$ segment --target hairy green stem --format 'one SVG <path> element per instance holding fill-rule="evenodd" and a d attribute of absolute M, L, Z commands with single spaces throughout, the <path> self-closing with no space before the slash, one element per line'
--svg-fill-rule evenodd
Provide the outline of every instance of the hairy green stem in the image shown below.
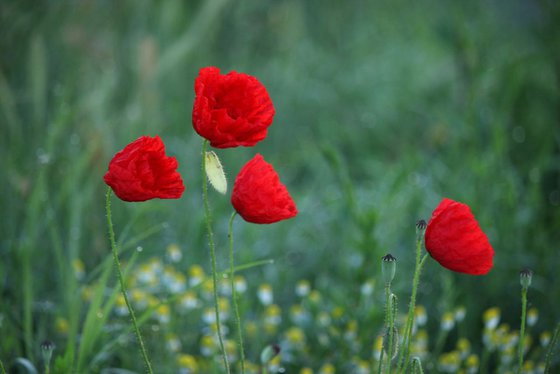
<path fill-rule="evenodd" d="M 379 359 L 378 374 L 381 374 L 382 372 L 383 363 L 384 355 L 384 350 L 383 343 L 382 343 L 380 355 Z"/>
<path fill-rule="evenodd" d="M 422 268 L 428 257 L 427 252 L 421 260 L 421 242 L 417 246 L 416 261 L 415 272 L 413 278 L 413 284 L 407 319 L 403 336 L 403 347 L 401 351 L 403 361 L 401 363 L 399 355 L 399 361 L 402 366 L 402 372 L 405 373 L 408 365 L 410 350 L 411 336 L 416 300 L 417 291 Z"/>
<path fill-rule="evenodd" d="M 386 292 L 387 314 L 386 316 L 387 320 L 387 326 L 389 329 L 389 336 L 388 343 L 389 341 L 387 352 L 387 373 L 390 374 L 391 372 L 391 363 L 393 355 L 393 340 L 394 316 L 391 295 L 390 282 L 386 286 Z"/>
<path fill-rule="evenodd" d="M 545 374 L 548 374 L 550 371 L 551 360 L 552 358 L 554 348 L 560 336 L 560 323 L 558 323 L 556 327 L 551 340 L 549 343 L 546 355 L 545 364 Z"/>
<path fill-rule="evenodd" d="M 233 240 L 233 222 L 238 212 L 234 211 L 231 216 L 229 223 L 229 229 L 228 233 L 229 243 L 230 271 L 231 288 L 233 304 L 235 314 L 237 330 L 238 339 L 238 343 L 240 354 L 241 372 L 244 374 L 245 372 L 245 360 L 241 320 L 239 312 L 239 307 L 237 298 L 237 294 L 234 275 L 235 273 L 234 261 Z"/>
<path fill-rule="evenodd" d="M 229 362 L 225 348 L 221 329 L 221 325 L 219 307 L 216 262 L 215 246 L 211 221 L 211 216 L 208 198 L 208 182 L 206 172 L 206 168 L 205 157 L 208 140 L 204 140 L 202 147 L 202 187 L 204 211 L 205 215 L 205 220 L 209 244 L 211 260 L 213 287 L 213 292 L 215 308 L 215 315 L 217 327 L 217 333 L 221 351 L 222 351 L 223 360 L 226 371 L 229 374 L 230 372 Z"/>
<path fill-rule="evenodd" d="M 526 323 L 527 294 L 528 287 L 522 287 L 521 295 L 522 299 L 522 306 L 521 323 L 519 340 L 518 347 L 518 368 L 517 372 L 520 373 L 522 372 L 523 361 L 524 351 L 524 339 Z"/>
<path fill-rule="evenodd" d="M 106 195 L 106 212 L 110 243 L 114 261 L 117 272 L 117 276 L 121 287 L 121 291 L 131 319 L 134 331 L 136 335 L 140 348 L 141 353 L 144 361 L 146 372 L 151 374 L 153 373 L 151 365 L 144 345 L 133 309 L 129 301 L 118 255 L 117 245 L 115 239 L 111 213 L 111 195 L 112 189 L 108 187 Z"/>

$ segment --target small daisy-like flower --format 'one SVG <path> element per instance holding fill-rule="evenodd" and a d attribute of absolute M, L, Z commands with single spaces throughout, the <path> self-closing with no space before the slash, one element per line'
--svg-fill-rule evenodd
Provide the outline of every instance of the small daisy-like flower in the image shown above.
<path fill-rule="evenodd" d="M 162 324 L 166 324 L 170 322 L 170 309 L 169 305 L 165 304 L 163 304 L 156 308 L 156 309 L 154 313 L 154 317 L 158 322 Z"/>
<path fill-rule="evenodd" d="M 149 305 L 149 295 L 145 292 L 143 290 L 137 289 L 133 289 L 131 292 L 131 297 L 132 301 L 137 308 L 141 310 L 147 308 Z"/>
<path fill-rule="evenodd" d="M 412 342 L 412 351 L 414 355 L 419 357 L 422 358 L 427 354 L 428 344 L 428 334 L 426 330 L 424 329 L 420 329 L 416 334 L 413 341 Z"/>
<path fill-rule="evenodd" d="M 465 338 L 460 338 L 457 342 L 457 349 L 460 353 L 461 357 L 461 359 L 463 359 L 467 358 L 470 352 L 471 346 L 469 340 Z"/>
<path fill-rule="evenodd" d="M 236 275 L 234 279 L 234 283 L 235 289 L 237 293 L 242 294 L 246 292 L 247 288 L 247 283 L 245 278 L 241 275 Z"/>
<path fill-rule="evenodd" d="M 542 346 L 543 347 L 547 347 L 551 340 L 551 333 L 548 331 L 544 331 L 540 334 L 539 339 L 540 343 Z"/>
<path fill-rule="evenodd" d="M 501 313 L 500 309 L 496 307 L 494 307 L 487 309 L 483 314 L 483 318 L 485 326 L 485 328 L 491 330 L 495 329 L 498 325 L 500 320 Z"/>
<path fill-rule="evenodd" d="M 358 374 L 369 374 L 370 372 L 370 367 L 367 361 L 362 360 L 358 358 L 356 358 L 354 364 L 354 369 L 353 373 Z"/>
<path fill-rule="evenodd" d="M 310 282 L 306 280 L 299 280 L 296 285 L 295 291 L 296 295 L 300 297 L 304 297 L 308 295 L 310 293 L 311 289 Z"/>
<path fill-rule="evenodd" d="M 373 279 L 369 279 L 363 283 L 360 288 L 360 293 L 364 296 L 366 297 L 372 295 L 375 288 L 375 280 Z"/>
<path fill-rule="evenodd" d="M 535 371 L 535 365 L 533 361 L 529 360 L 528 360 L 523 363 L 523 371 L 521 371 L 525 374 L 533 374 Z"/>
<path fill-rule="evenodd" d="M 81 291 L 81 293 L 83 300 L 88 301 L 90 301 L 94 293 L 95 289 L 93 286 L 87 285 L 89 286 L 84 286 Z"/>
<path fill-rule="evenodd" d="M 213 307 L 208 307 L 206 308 L 205 308 L 202 315 L 202 319 L 205 323 L 209 325 L 215 323 L 216 323 L 216 319 L 215 310 Z"/>
<path fill-rule="evenodd" d="M 235 341 L 228 339 L 227 338 L 224 342 L 224 347 L 228 357 L 228 360 L 233 363 L 237 360 L 237 345 Z"/>
<path fill-rule="evenodd" d="M 508 365 L 513 361 L 516 354 L 515 349 L 512 347 L 507 347 L 507 348 L 503 350 L 500 356 L 500 360 L 503 365 Z"/>
<path fill-rule="evenodd" d="M 287 343 L 292 346 L 298 348 L 302 348 L 305 344 L 306 338 L 304 332 L 300 328 L 296 327 L 291 327 L 286 331 L 285 335 Z"/>
<path fill-rule="evenodd" d="M 58 333 L 62 335 L 66 335 L 69 331 L 70 325 L 67 319 L 61 317 L 57 317 L 55 321 L 55 331 Z"/>
<path fill-rule="evenodd" d="M 345 330 L 344 337 L 347 340 L 353 340 L 357 337 L 358 324 L 356 320 L 350 320 L 347 325 Z"/>
<path fill-rule="evenodd" d="M 375 359 L 375 360 L 379 360 L 381 356 L 381 354 L 383 347 L 383 337 L 384 336 L 380 335 L 375 340 L 373 347 L 373 355 Z"/>
<path fill-rule="evenodd" d="M 329 363 L 325 363 L 319 370 L 319 374 L 334 374 L 336 371 L 334 365 L 333 365 Z"/>
<path fill-rule="evenodd" d="M 273 296 L 273 292 L 272 288 L 270 284 L 264 283 L 259 286 L 257 293 L 257 295 L 261 304 L 266 305 L 271 305 L 273 301 L 274 297 Z"/>
<path fill-rule="evenodd" d="M 218 300 L 218 304 L 220 312 L 220 316 L 224 321 L 228 319 L 230 311 L 230 304 L 228 299 L 221 296 Z"/>
<path fill-rule="evenodd" d="M 170 262 L 174 263 L 178 263 L 182 258 L 182 253 L 179 246 L 176 244 L 171 244 L 167 246 L 166 251 L 166 256 Z"/>
<path fill-rule="evenodd" d="M 186 311 L 198 308 L 201 304 L 200 300 L 197 298 L 196 294 L 192 291 L 187 291 L 179 298 L 178 303 L 181 309 L 186 310 Z"/>
<path fill-rule="evenodd" d="M 281 314 L 281 310 L 279 306 L 275 304 L 270 304 L 272 305 L 267 306 L 265 310 L 265 316 L 264 320 L 265 324 L 268 324 L 276 326 L 280 324 L 282 320 Z"/>
<path fill-rule="evenodd" d="M 336 306 L 331 312 L 331 314 L 332 318 L 336 320 L 341 318 L 344 316 L 345 312 L 344 308 L 340 306 Z"/>
<path fill-rule="evenodd" d="M 531 308 L 527 311 L 527 325 L 529 326 L 533 326 L 537 323 L 538 319 L 538 311 L 535 307 Z"/>
<path fill-rule="evenodd" d="M 162 275 L 162 282 L 169 293 L 173 294 L 177 294 L 183 292 L 186 288 L 186 277 L 181 273 L 177 271 L 171 267 L 166 267 Z"/>
<path fill-rule="evenodd" d="M 309 299 L 312 303 L 316 304 L 320 303 L 322 298 L 321 293 L 317 290 L 312 290 L 309 294 Z"/>
<path fill-rule="evenodd" d="M 182 374 L 194 374 L 198 372 L 198 364 L 196 359 L 194 356 L 186 354 L 179 354 L 177 357 L 177 364 L 179 368 L 179 373 Z"/>
<path fill-rule="evenodd" d="M 217 346 L 215 340 L 212 336 L 208 335 L 204 335 L 201 339 L 200 346 L 201 354 L 206 357 L 209 357 L 213 355 L 217 348 Z"/>
<path fill-rule="evenodd" d="M 255 337 L 257 334 L 259 330 L 259 328 L 257 324 L 253 321 L 249 321 L 245 323 L 244 324 L 245 333 L 246 333 L 248 337 Z"/>
<path fill-rule="evenodd" d="M 115 312 L 117 316 L 124 316 L 128 315 L 128 310 L 124 296 L 121 294 L 119 294 L 116 299 L 115 302 Z"/>
<path fill-rule="evenodd" d="M 466 315 L 466 309 L 464 306 L 460 306 L 456 308 L 454 314 L 456 322 L 460 323 L 461 322 L 463 321 Z"/>
<path fill-rule="evenodd" d="M 447 312 L 443 314 L 440 326 L 442 330 L 446 331 L 450 331 L 454 327 L 455 323 L 454 314 L 450 312 Z"/>
<path fill-rule="evenodd" d="M 308 312 L 299 304 L 295 304 L 297 305 L 292 305 L 290 309 L 290 316 L 292 320 L 295 324 L 302 324 L 308 321 L 310 317 Z"/>
<path fill-rule="evenodd" d="M 468 374 L 474 374 L 478 372 L 479 364 L 479 359 L 477 355 L 476 354 L 472 354 L 467 357 L 467 358 L 465 362 L 466 370 Z"/>
<path fill-rule="evenodd" d="M 415 321 L 418 326 L 423 326 L 426 324 L 427 320 L 427 315 L 425 307 L 422 305 L 417 305 L 414 312 L 415 316 Z"/>
<path fill-rule="evenodd" d="M 456 351 L 451 352 L 442 354 L 438 360 L 438 367 L 440 371 L 448 373 L 456 373 L 460 366 L 461 362 L 460 357 L 460 353 Z"/>
<path fill-rule="evenodd" d="M 313 374 L 313 370 L 311 368 L 305 367 L 300 370 L 299 374 Z"/>
<path fill-rule="evenodd" d="M 326 327 L 330 325 L 331 323 L 331 316 L 325 311 L 320 311 L 317 317 L 317 321 L 319 325 Z"/>
<path fill-rule="evenodd" d="M 203 282 L 206 276 L 204 271 L 202 267 L 199 265 L 194 264 L 190 267 L 188 271 L 188 276 L 189 280 L 188 282 L 190 287 L 194 287 Z"/>
<path fill-rule="evenodd" d="M 76 259 L 72 261 L 72 266 L 76 279 L 80 281 L 84 279 L 85 275 L 85 267 L 83 262 L 79 259 Z"/>
<path fill-rule="evenodd" d="M 179 338 L 174 334 L 167 334 L 166 337 L 166 346 L 169 351 L 174 352 L 178 352 L 181 348 L 181 343 Z"/>

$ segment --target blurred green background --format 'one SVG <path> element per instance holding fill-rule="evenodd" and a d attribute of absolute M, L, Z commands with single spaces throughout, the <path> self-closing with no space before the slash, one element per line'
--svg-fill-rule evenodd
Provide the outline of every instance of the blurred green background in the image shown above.
<path fill-rule="evenodd" d="M 519 270 L 529 266 L 535 273 L 528 300 L 541 311 L 538 329 L 551 329 L 558 320 L 560 239 L 560 7 L 556 1 L 367 1 L 363 0 L 257 1 L 4 1 L 0 2 L 0 245 L 0 357 L 30 356 L 38 352 L 25 345 L 49 336 L 51 316 L 69 307 L 68 273 L 74 259 L 82 259 L 88 273 L 109 255 L 104 212 L 104 173 L 113 154 L 141 135 L 161 135 L 171 155 L 177 156 L 187 189 L 181 200 L 128 204 L 114 199 L 113 211 L 117 234 L 127 228 L 131 237 L 163 222 L 162 231 L 141 241 L 143 257 L 159 255 L 169 243 L 178 243 L 183 251 L 183 267 L 198 263 L 209 269 L 201 199 L 200 138 L 191 127 L 194 80 L 200 67 L 211 65 L 254 75 L 268 88 L 277 112 L 267 138 L 254 148 L 217 150 L 232 184 L 238 169 L 258 151 L 275 167 L 297 203 L 300 213 L 295 219 L 268 226 L 251 225 L 239 219 L 234 223 L 237 264 L 271 258 L 274 264 L 244 272 L 251 285 L 265 281 L 278 286 L 277 303 L 289 303 L 296 280 L 304 278 L 349 308 L 356 302 L 361 282 L 380 273 L 380 257 L 389 252 L 399 259 L 394 289 L 404 306 L 410 292 L 416 219 L 428 219 L 443 196 L 469 204 L 495 250 L 495 268 L 486 276 L 476 277 L 454 274 L 429 261 L 422 278 L 419 300 L 434 318 L 453 305 L 465 305 L 472 338 L 480 342 L 481 312 L 494 305 L 503 309 L 502 319 L 516 327 L 519 319 Z M 232 209 L 227 198 L 211 193 L 220 268 L 227 267 L 227 220 Z M 24 340 L 25 323 L 34 327 Z"/>

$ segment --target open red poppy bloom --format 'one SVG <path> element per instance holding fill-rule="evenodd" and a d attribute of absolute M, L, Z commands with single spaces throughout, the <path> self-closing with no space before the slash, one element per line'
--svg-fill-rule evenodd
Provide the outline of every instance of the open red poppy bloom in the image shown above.
<path fill-rule="evenodd" d="M 243 219 L 249 222 L 261 224 L 268 224 L 291 218 L 298 214 L 296 206 L 287 189 L 280 181 L 278 175 L 272 166 L 264 160 L 260 154 L 258 154 L 242 168 L 237 177 L 234 184 L 231 200 L 232 204 L 237 212 L 241 215 Z"/>
<path fill-rule="evenodd" d="M 166 199 L 179 199 L 185 190 L 181 176 L 176 170 L 178 166 L 176 159 L 165 155 L 165 146 L 159 136 L 154 137 L 142 136 L 115 155 L 109 164 L 109 169 L 104 178 L 106 184 L 110 186 L 118 197 L 124 201 L 135 202 L 157 198 Z"/>
<path fill-rule="evenodd" d="M 207 67 L 200 69 L 199 74 L 195 81 L 195 98 L 192 115 L 192 121 L 195 131 L 201 136 L 209 140 L 212 146 L 218 148 L 228 148 L 240 146 L 253 146 L 266 137 L 268 128 L 272 123 L 275 112 L 272 102 L 264 86 L 254 77 L 233 71 L 227 74 L 220 74 L 220 70 L 215 67 Z"/>
<path fill-rule="evenodd" d="M 446 268 L 453 271 L 474 275 L 480 275 L 488 273 L 492 267 L 494 252 L 485 233 L 481 230 L 468 205 L 444 198 L 434 211 L 425 231 L 425 245 L 427 250 L 433 258 Z"/>

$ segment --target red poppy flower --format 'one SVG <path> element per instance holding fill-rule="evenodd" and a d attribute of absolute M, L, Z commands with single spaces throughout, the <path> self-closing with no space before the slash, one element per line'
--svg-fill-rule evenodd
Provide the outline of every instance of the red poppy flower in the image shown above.
<path fill-rule="evenodd" d="M 485 233 L 481 230 L 468 205 L 444 198 L 434 211 L 425 231 L 425 246 L 430 255 L 443 266 L 453 271 L 475 275 L 480 275 L 488 273 L 492 267 L 494 252 Z"/>
<path fill-rule="evenodd" d="M 110 186 L 118 197 L 125 201 L 143 201 L 155 198 L 168 199 L 180 198 L 185 189 L 181 176 L 176 170 L 178 166 L 176 159 L 165 155 L 165 147 L 159 136 L 154 137 L 142 136 L 115 155 L 109 164 L 109 169 L 104 178 L 105 182 Z"/>
<path fill-rule="evenodd" d="M 241 146 L 253 146 L 266 137 L 268 128 L 272 123 L 275 112 L 272 102 L 264 86 L 254 77 L 233 71 L 225 75 L 221 74 L 219 69 L 215 67 L 206 67 L 199 70 L 199 74 L 195 81 L 195 98 L 192 115 L 193 127 L 199 135 L 209 140 L 212 146 L 218 148 L 227 148 Z"/>
<path fill-rule="evenodd" d="M 246 221 L 261 224 L 267 224 L 276 222 L 296 216 L 298 212 L 296 206 L 287 189 L 280 181 L 278 175 L 272 166 L 264 160 L 260 154 L 258 154 L 242 168 L 237 177 L 234 184 L 231 200 L 232 204 L 236 210 Z"/>

